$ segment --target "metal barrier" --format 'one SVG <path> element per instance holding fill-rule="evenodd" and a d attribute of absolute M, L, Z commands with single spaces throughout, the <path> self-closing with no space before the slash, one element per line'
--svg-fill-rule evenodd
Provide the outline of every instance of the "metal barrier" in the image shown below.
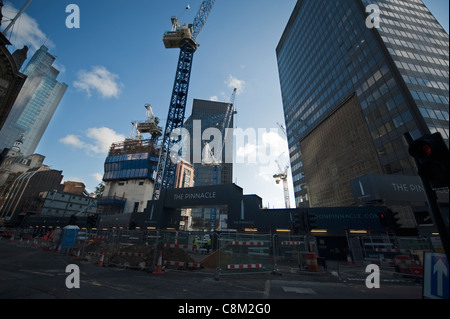
<path fill-rule="evenodd" d="M 87 259 L 96 263 L 103 254 L 105 265 L 128 268 L 147 269 L 156 269 L 158 257 L 162 252 L 163 266 L 172 269 L 196 269 L 205 268 L 209 271 L 215 271 L 217 275 L 231 275 L 287 271 L 297 268 L 301 270 L 316 271 L 322 266 L 326 269 L 326 261 L 319 256 L 315 236 L 291 236 L 283 233 L 269 234 L 227 232 L 207 234 L 202 232 L 170 231 L 111 228 L 109 229 L 80 229 L 75 242 L 69 253 L 77 258 Z M 404 273 L 420 274 L 422 261 L 420 259 L 422 252 L 433 248 L 422 238 L 398 238 L 387 236 L 347 237 L 353 262 L 369 263 L 378 262 Z M 2 236 L 5 240 L 23 246 L 35 247 L 57 252 L 56 245 L 59 241 L 60 229 L 40 227 L 20 230 L 3 231 Z M 211 238 L 211 246 L 205 246 L 208 236 Z M 197 250 L 193 250 L 196 237 Z M 401 250 L 391 251 L 394 247 Z M 410 255 L 410 250 L 415 252 Z"/>
<path fill-rule="evenodd" d="M 217 270 L 219 275 L 250 273 L 273 272 L 276 268 L 276 264 L 273 253 L 273 236 L 271 235 L 252 234 L 252 235 L 235 233 L 237 234 L 221 234 L 218 239 L 219 250 L 215 253 L 217 260 Z"/>

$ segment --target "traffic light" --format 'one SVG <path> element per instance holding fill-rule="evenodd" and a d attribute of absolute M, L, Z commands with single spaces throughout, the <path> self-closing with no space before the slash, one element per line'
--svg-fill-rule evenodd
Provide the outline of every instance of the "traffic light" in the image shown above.
<path fill-rule="evenodd" d="M 88 224 L 92 227 L 90 228 L 95 228 L 97 225 L 98 218 L 98 214 L 96 214 L 88 216 L 87 223 L 88 221 Z"/>
<path fill-rule="evenodd" d="M 307 213 L 307 218 L 309 230 L 318 228 L 317 227 L 317 223 L 316 225 L 317 220 L 316 215 L 312 213 L 308 212 Z"/>
<path fill-rule="evenodd" d="M 400 227 L 400 225 L 398 221 L 401 219 L 396 216 L 398 216 L 398 212 L 394 212 L 391 210 L 389 210 L 388 213 L 388 223 L 390 228 L 395 231 Z"/>
<path fill-rule="evenodd" d="M 299 233 L 300 221 L 300 217 L 298 212 L 297 211 L 294 215 L 294 221 L 292 229 L 294 234 L 298 234 Z"/>
<path fill-rule="evenodd" d="M 384 227 L 389 227 L 389 223 L 387 214 L 385 213 L 387 212 L 379 212 L 378 215 L 379 220 L 380 224 Z"/>
<path fill-rule="evenodd" d="M 449 187 L 449 151 L 445 142 L 440 133 L 436 133 L 431 135 L 426 135 L 412 142 L 409 147 L 409 154 L 416 159 L 416 161 L 418 168 L 418 174 L 424 179 L 430 182 L 431 186 L 434 188 Z"/>
<path fill-rule="evenodd" d="M 93 228 L 97 227 L 99 216 L 98 214 L 94 214 L 92 217 L 92 224 L 91 224 Z"/>

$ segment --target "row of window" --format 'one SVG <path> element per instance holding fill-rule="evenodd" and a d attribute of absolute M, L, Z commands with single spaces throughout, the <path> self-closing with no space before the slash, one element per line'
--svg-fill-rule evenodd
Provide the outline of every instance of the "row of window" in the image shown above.
<path fill-rule="evenodd" d="M 424 87 L 437 89 L 444 90 L 447 94 L 450 88 L 448 83 L 444 83 L 444 82 L 426 79 L 420 77 L 416 77 L 409 75 L 409 76 L 405 74 L 402 76 L 406 83 L 411 84 L 422 86 Z"/>

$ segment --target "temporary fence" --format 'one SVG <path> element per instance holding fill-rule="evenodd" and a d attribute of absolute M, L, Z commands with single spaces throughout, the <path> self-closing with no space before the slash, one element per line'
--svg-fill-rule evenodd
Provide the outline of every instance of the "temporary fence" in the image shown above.
<path fill-rule="evenodd" d="M 283 236 L 275 235 L 273 243 L 274 254 L 277 258 L 277 264 L 280 265 L 284 264 L 287 265 L 298 265 L 300 269 L 312 271 L 316 271 L 318 262 L 313 260 L 318 258 L 316 238 L 312 236 L 302 235 L 304 236 Z"/>
<path fill-rule="evenodd" d="M 18 245 L 34 247 L 53 252 L 63 252 L 72 255 L 74 258 L 88 260 L 99 265 L 140 269 L 155 269 L 160 255 L 162 256 L 162 267 L 169 269 L 188 269 L 193 270 L 206 269 L 220 275 L 233 275 L 272 272 L 277 272 L 281 269 L 297 268 L 308 271 L 321 271 L 321 266 L 326 267 L 325 260 L 319 256 L 316 237 L 304 235 L 244 233 L 233 232 L 211 233 L 162 230 L 96 229 L 80 229 L 70 249 L 61 249 L 60 242 L 61 229 L 48 229 L 16 230 L 2 233 L 3 238 Z M 416 275 L 420 274 L 422 262 L 420 258 L 424 251 L 431 250 L 424 239 L 416 238 L 396 238 L 392 236 L 348 237 L 349 250 L 348 259 L 349 264 L 360 263 L 378 263 L 395 271 Z"/>
<path fill-rule="evenodd" d="M 253 272 L 272 272 L 276 270 L 276 261 L 273 254 L 273 235 L 250 234 L 252 235 L 234 233 L 236 234 L 223 233 L 218 238 L 218 249 L 214 256 L 216 263 L 219 275 L 226 274 L 236 274 L 245 271 L 246 273 Z"/>

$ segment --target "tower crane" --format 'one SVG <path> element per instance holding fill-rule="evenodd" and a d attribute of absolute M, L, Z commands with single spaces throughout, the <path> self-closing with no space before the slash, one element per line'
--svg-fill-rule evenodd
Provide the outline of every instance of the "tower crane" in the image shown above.
<path fill-rule="evenodd" d="M 221 156 L 216 156 L 217 150 L 215 149 L 213 153 L 208 143 L 205 145 L 203 154 L 202 159 L 202 165 L 207 166 L 212 168 L 212 176 L 211 185 L 215 185 L 218 184 L 218 180 L 219 168 L 222 164 L 222 158 L 221 154 L 225 147 L 225 143 L 226 143 L 230 125 L 234 115 L 237 113 L 234 108 L 234 106 L 237 89 L 235 88 L 234 90 L 226 111 L 224 115 L 220 116 L 223 120 L 220 130 L 222 138 L 221 149 L 218 153 Z M 212 233 L 216 228 L 217 213 L 217 209 L 212 207 L 210 214 L 210 225 L 209 229 Z M 215 117 L 211 119 L 213 121 L 217 118 Z"/>
<path fill-rule="evenodd" d="M 172 30 L 165 33 L 163 37 L 163 43 L 167 49 L 180 49 L 180 53 L 176 73 L 165 129 L 163 133 L 163 141 L 161 147 L 160 156 L 155 176 L 153 196 L 152 200 L 158 200 L 160 196 L 161 190 L 174 187 L 176 164 L 170 159 L 170 152 L 174 143 L 181 141 L 171 139 L 172 130 L 182 127 L 184 121 L 187 98 L 194 54 L 199 45 L 195 40 L 205 24 L 214 4 L 215 0 L 204 0 L 201 5 L 192 24 L 186 24 L 180 25 L 177 17 L 172 17 Z"/>
<path fill-rule="evenodd" d="M 278 159 L 274 161 L 278 164 L 279 170 L 279 172 L 272 176 L 276 179 L 276 183 L 279 184 L 281 180 L 283 183 L 283 187 L 285 204 L 286 208 L 290 208 L 290 200 L 288 184 L 287 179 L 288 175 L 289 163 L 283 170 L 279 164 Z"/>
<path fill-rule="evenodd" d="M 289 189 L 287 180 L 288 176 L 288 172 L 290 165 L 291 164 L 287 164 L 284 169 L 282 169 L 279 163 L 278 159 L 274 160 L 278 164 L 279 172 L 272 177 L 276 180 L 277 185 L 278 184 L 282 181 L 283 185 L 284 198 L 285 202 L 285 206 L 286 208 L 290 208 L 290 202 Z M 284 126 L 279 123 L 277 123 L 280 128 L 283 132 L 286 137 L 286 134 Z M 284 153 L 280 155 L 280 156 L 284 154 Z"/>

